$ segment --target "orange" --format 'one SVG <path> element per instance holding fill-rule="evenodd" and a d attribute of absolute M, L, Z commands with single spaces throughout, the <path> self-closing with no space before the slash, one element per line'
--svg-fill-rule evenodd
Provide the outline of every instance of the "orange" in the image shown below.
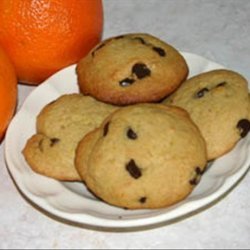
<path fill-rule="evenodd" d="M 103 27 L 103 9 L 101 0 L 0 0 L 0 43 L 6 51 L 14 64 L 19 81 L 29 84 L 39 84 L 55 72 L 67 66 L 77 62 L 95 45 L 100 41 Z"/>
<path fill-rule="evenodd" d="M 14 113 L 16 105 L 17 99 L 17 80 L 15 72 L 14 67 L 10 60 L 2 48 L 0 48 L 0 143 L 3 138 L 6 129 Z"/>

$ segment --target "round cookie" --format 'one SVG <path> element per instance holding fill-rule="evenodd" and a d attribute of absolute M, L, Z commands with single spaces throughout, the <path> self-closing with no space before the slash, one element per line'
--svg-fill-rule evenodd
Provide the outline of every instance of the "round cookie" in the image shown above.
<path fill-rule="evenodd" d="M 70 94 L 68 95 L 63 95 L 53 102 L 45 106 L 37 117 L 37 133 L 28 140 L 23 151 L 24 157 L 32 169 L 37 173 L 60 180 L 69 181 L 79 181 L 81 180 L 75 168 L 74 164 L 75 150 L 79 141 L 89 132 L 99 126 L 104 119 L 117 108 L 114 106 L 102 103 L 97 101 L 91 97 L 86 97 L 80 94 Z"/>
<path fill-rule="evenodd" d="M 179 108 L 157 104 L 137 104 L 117 110 L 113 113 L 102 123 L 101 127 L 91 132 L 84 137 L 78 145 L 76 153 L 76 167 L 83 180 L 91 191 L 97 196 L 108 203 L 117 206 L 131 209 L 167 207 L 180 201 L 188 195 L 198 183 L 204 171 L 206 163 L 206 148 L 204 140 L 195 124 L 191 120 L 186 112 Z"/>
<path fill-rule="evenodd" d="M 249 114 L 248 85 L 246 80 L 238 73 L 228 70 L 214 70 L 193 77 L 183 83 L 178 90 L 163 102 L 163 103 L 175 105 L 186 109 L 195 123 L 196 123 L 205 139 L 207 144 L 208 158 L 210 160 L 218 158 L 233 148 L 237 141 L 243 137 L 245 137 L 250 129 Z"/>
<path fill-rule="evenodd" d="M 188 67 L 182 55 L 174 48 L 170 45 L 148 34 L 139 33 L 137 34 L 127 34 L 105 40 L 90 51 L 89 54 L 80 61 L 77 66 L 77 71 L 78 81 L 81 92 L 87 95 L 91 95 L 101 101 L 119 105 L 124 105 L 145 102 L 155 102 L 160 100 L 175 90 L 186 78 L 188 74 Z"/>

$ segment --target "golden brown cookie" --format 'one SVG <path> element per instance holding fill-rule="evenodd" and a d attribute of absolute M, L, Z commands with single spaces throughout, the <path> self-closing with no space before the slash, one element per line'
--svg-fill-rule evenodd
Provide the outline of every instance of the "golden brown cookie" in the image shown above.
<path fill-rule="evenodd" d="M 63 95 L 53 102 L 44 107 L 37 118 L 37 133 L 28 140 L 23 151 L 26 160 L 32 169 L 37 173 L 60 180 L 69 181 L 79 181 L 81 180 L 75 168 L 74 164 L 75 150 L 79 141 L 89 132 L 99 126 L 105 117 L 117 108 L 97 101 L 91 97 L 86 97 L 79 94 L 70 94 L 68 95 Z"/>
<path fill-rule="evenodd" d="M 145 102 L 156 102 L 163 98 L 175 90 L 186 78 L 188 74 L 188 67 L 183 57 L 175 48 L 161 40 L 149 34 L 137 33 L 139 34 L 127 34 L 105 40 L 90 51 L 91 52 L 78 63 L 77 68 L 78 83 L 82 92 L 87 95 L 91 95 L 97 99 L 104 102 L 120 105 L 131 104 Z"/>
<path fill-rule="evenodd" d="M 184 199 L 193 189 L 198 183 L 206 165 L 206 148 L 204 140 L 195 124 L 191 120 L 186 112 L 179 108 L 157 104 L 137 104 L 117 110 L 113 113 L 102 123 L 101 127 L 87 134 L 78 146 L 76 156 L 76 167 L 80 175 L 90 190 L 97 196 L 108 203 L 117 206 L 133 209 L 166 207 L 176 203 Z"/>
<path fill-rule="evenodd" d="M 246 136 L 250 129 L 249 114 L 249 108 L 248 87 L 246 79 L 238 73 L 228 70 L 214 70 L 193 77 L 183 83 L 177 91 L 163 102 L 163 103 L 175 105 L 186 109 L 195 123 L 196 123 L 205 139 L 207 145 L 208 155 L 208 159 L 211 160 L 219 157 L 231 150 L 240 139 Z"/>

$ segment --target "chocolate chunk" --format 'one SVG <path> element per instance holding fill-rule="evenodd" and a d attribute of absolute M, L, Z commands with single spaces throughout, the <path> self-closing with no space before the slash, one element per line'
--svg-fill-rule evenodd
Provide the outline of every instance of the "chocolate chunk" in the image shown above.
<path fill-rule="evenodd" d="M 203 97 L 205 94 L 205 93 L 209 91 L 207 88 L 203 88 L 196 93 L 196 97 L 199 98 Z"/>
<path fill-rule="evenodd" d="M 133 159 L 131 159 L 126 165 L 126 169 L 133 178 L 137 179 L 141 177 L 142 175 L 140 168 L 138 167 Z"/>
<path fill-rule="evenodd" d="M 246 136 L 248 133 L 250 129 L 250 121 L 247 119 L 242 119 L 237 123 L 237 127 L 240 131 L 240 135 L 242 138 Z"/>
<path fill-rule="evenodd" d="M 104 125 L 103 132 L 103 136 L 106 136 L 108 134 L 110 122 L 108 122 Z"/>
<path fill-rule="evenodd" d="M 192 185 L 197 185 L 199 182 L 199 178 L 194 178 L 188 182 Z"/>
<path fill-rule="evenodd" d="M 159 47 L 153 47 L 153 50 L 158 53 L 161 57 L 165 57 L 166 55 L 166 54 L 165 50 Z"/>
<path fill-rule="evenodd" d="M 128 138 L 133 140 L 137 139 L 137 135 L 130 127 L 127 131 L 127 136 Z"/>
<path fill-rule="evenodd" d="M 96 52 L 101 49 L 101 48 L 105 46 L 105 43 L 101 43 L 91 54 L 93 58 L 94 57 Z"/>
<path fill-rule="evenodd" d="M 150 76 L 151 72 L 150 70 L 145 64 L 141 63 L 136 63 L 132 68 L 132 73 L 134 73 L 137 77 L 139 79 L 146 78 L 144 77 Z"/>
<path fill-rule="evenodd" d="M 147 198 L 148 197 L 141 197 L 139 200 L 139 202 L 143 204 L 144 203 L 146 202 Z"/>
<path fill-rule="evenodd" d="M 129 86 L 134 83 L 135 80 L 131 78 L 126 78 L 124 79 L 119 82 L 120 86 L 124 87 Z"/>
<path fill-rule="evenodd" d="M 60 142 L 60 139 L 56 138 L 51 138 L 50 141 L 50 147 L 52 147 L 56 144 Z"/>
<path fill-rule="evenodd" d="M 196 185 L 198 184 L 200 180 L 202 175 L 203 175 L 204 171 L 202 171 L 200 167 L 197 166 L 195 169 L 195 177 L 191 180 L 188 182 L 192 185 Z"/>
<path fill-rule="evenodd" d="M 203 171 L 199 168 L 201 167 L 197 167 L 196 166 L 195 171 L 197 175 L 202 175 L 203 173 Z"/>
<path fill-rule="evenodd" d="M 224 81 L 219 83 L 215 86 L 217 87 L 221 87 L 226 85 L 227 83 L 228 82 Z"/>
<path fill-rule="evenodd" d="M 146 43 L 144 39 L 140 37 L 134 37 L 135 40 L 139 40 L 141 43 L 145 45 Z"/>

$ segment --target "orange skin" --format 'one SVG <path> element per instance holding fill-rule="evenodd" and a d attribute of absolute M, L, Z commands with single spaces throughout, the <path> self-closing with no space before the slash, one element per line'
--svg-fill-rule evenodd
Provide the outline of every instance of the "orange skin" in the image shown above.
<path fill-rule="evenodd" d="M 57 71 L 69 65 L 76 63 L 84 56 L 100 41 L 103 27 L 103 15 L 102 0 L 0 0 L 0 43 L 6 51 L 14 64 L 19 81 L 29 84 L 37 85 Z"/>
<path fill-rule="evenodd" d="M 1 142 L 4 136 L 7 127 L 14 113 L 17 101 L 17 80 L 15 72 L 13 65 L 8 57 L 1 47 L 0 49 L 0 142 Z"/>

